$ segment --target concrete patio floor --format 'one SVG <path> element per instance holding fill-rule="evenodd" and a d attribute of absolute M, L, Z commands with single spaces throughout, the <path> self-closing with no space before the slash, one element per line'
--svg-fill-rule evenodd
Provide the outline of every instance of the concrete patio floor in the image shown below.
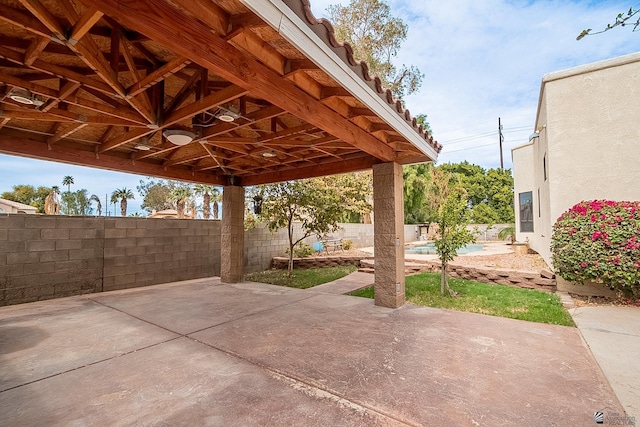
<path fill-rule="evenodd" d="M 566 426 L 593 425 L 593 413 L 604 408 L 622 413 L 622 408 L 576 329 L 409 305 L 397 310 L 375 307 L 369 299 L 253 283 L 223 284 L 216 277 L 0 308 L 0 425 L 201 425 L 222 426 L 313 425 L 538 426 Z"/>

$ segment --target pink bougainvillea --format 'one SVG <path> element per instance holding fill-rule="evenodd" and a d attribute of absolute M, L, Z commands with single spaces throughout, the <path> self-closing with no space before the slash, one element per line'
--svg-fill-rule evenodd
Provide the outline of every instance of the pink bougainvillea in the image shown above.
<path fill-rule="evenodd" d="M 607 200 L 593 200 L 580 202 L 562 214 L 553 227 L 552 246 L 553 263 L 557 274 L 567 280 L 581 282 L 591 280 L 636 296 L 640 289 L 640 202 L 619 202 Z"/>

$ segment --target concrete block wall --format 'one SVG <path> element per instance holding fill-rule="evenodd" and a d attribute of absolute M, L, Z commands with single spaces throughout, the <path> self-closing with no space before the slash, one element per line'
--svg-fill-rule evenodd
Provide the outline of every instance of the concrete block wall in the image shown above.
<path fill-rule="evenodd" d="M 0 215 L 0 306 L 101 291 L 102 287 L 104 236 L 103 220 L 90 217 L 66 217 L 23 215 Z"/>
<path fill-rule="evenodd" d="M 270 268 L 273 257 L 285 256 L 288 249 L 288 234 L 286 229 L 282 229 L 272 234 L 263 223 L 258 226 L 245 232 L 245 252 L 244 267 L 246 273 L 261 271 Z M 361 224 L 346 223 L 338 225 L 342 228 L 331 234 L 332 237 L 353 240 L 355 248 L 368 247 L 373 247 L 373 224 Z M 302 230 L 299 223 L 294 223 L 294 239 L 302 235 Z M 319 240 L 314 234 L 303 241 L 310 246 Z M 412 230 L 417 226 L 406 226 L 404 230 Z"/>
<path fill-rule="evenodd" d="M 220 275 L 220 221 L 132 218 L 106 218 L 0 214 L 0 306 L 88 293 L 143 286 L 181 280 Z"/>
<path fill-rule="evenodd" d="M 131 288 L 175 281 L 214 276 L 220 275 L 220 222 L 177 219 L 119 218 L 104 218 L 104 272 L 103 291 Z"/>

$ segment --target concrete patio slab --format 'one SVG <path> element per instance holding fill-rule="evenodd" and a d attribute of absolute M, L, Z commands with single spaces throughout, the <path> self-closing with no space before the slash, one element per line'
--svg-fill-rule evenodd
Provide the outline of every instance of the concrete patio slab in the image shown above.
<path fill-rule="evenodd" d="M 160 294 L 155 287 L 138 288 L 91 296 L 93 300 L 154 324 L 181 334 L 193 332 L 276 307 L 310 297 L 287 287 L 251 283 L 223 284 L 216 278 L 185 281 L 164 285 Z"/>
<path fill-rule="evenodd" d="M 624 407 L 628 416 L 635 419 L 636 425 L 640 424 L 640 371 L 637 367 L 638 354 L 640 354 L 640 309 L 636 307 L 606 306 L 586 306 L 572 309 L 570 312 L 586 342 L 610 383 L 615 393 Z"/>
<path fill-rule="evenodd" d="M 371 301 L 354 297 L 322 295 L 282 308 L 276 312 L 258 314 L 251 319 L 242 319 L 224 328 L 214 328 L 191 335 L 196 339 L 264 366 L 272 367 L 281 373 L 411 425 L 586 425 L 592 422 L 593 412 L 607 405 L 620 407 L 575 329 L 459 312 L 410 306 L 397 310 L 374 307 Z M 282 346 L 281 337 L 295 337 Z"/>
<path fill-rule="evenodd" d="M 92 364 L 163 342 L 178 336 L 174 333 L 157 327 L 147 322 L 133 318 L 129 315 L 111 309 L 85 298 L 66 298 L 57 300 L 5 307 L 0 310 L 0 391 L 26 384 Z"/>
<path fill-rule="evenodd" d="M 223 285 L 217 278 L 0 308 L 0 336 L 5 337 L 0 348 L 0 372 L 3 379 L 0 395 L 0 425 L 363 425 L 453 425 L 485 426 L 592 425 L 593 412 L 606 407 L 623 412 L 619 403 L 576 329 L 409 305 L 397 310 L 374 307 L 372 300 L 250 283 Z M 39 329 L 23 340 L 20 334 L 6 335 L 3 331 L 22 326 Z M 39 367 L 38 376 L 28 375 L 33 366 Z M 56 337 L 73 337 L 58 343 Z"/>
<path fill-rule="evenodd" d="M 12 426 L 94 425 L 107 426 L 161 425 L 166 426 L 195 426 L 204 425 L 227 426 L 309 425 L 320 426 L 339 425 L 345 423 L 355 425 L 382 425 L 380 417 L 354 408 L 343 408 L 338 401 L 322 400 L 300 391 L 270 372 L 186 338 L 180 338 L 159 345 L 34 383 L 0 394 L 1 425 Z"/>

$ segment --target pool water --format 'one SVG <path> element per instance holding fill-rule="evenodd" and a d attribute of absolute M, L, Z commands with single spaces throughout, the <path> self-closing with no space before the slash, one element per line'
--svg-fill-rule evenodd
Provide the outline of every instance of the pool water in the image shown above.
<path fill-rule="evenodd" d="M 405 250 L 405 254 L 436 254 L 437 252 L 434 243 L 427 243 L 422 245 L 412 247 Z M 462 254 L 466 254 L 472 252 L 480 251 L 484 248 L 482 244 L 469 244 L 457 250 L 458 255 Z"/>

